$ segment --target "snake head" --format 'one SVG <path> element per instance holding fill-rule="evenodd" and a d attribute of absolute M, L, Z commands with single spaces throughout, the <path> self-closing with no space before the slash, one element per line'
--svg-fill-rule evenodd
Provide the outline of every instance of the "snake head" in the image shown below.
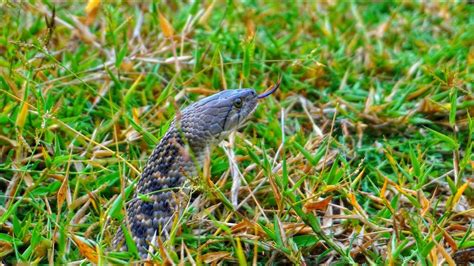
<path fill-rule="evenodd" d="M 182 110 L 181 127 L 183 132 L 190 142 L 200 142 L 205 145 L 211 142 L 216 142 L 221 140 L 226 137 L 229 133 L 243 125 L 255 110 L 258 102 L 258 96 L 254 89 L 237 89 L 233 90 L 225 90 L 200 100 Z"/>
<path fill-rule="evenodd" d="M 181 129 L 188 140 L 196 145 L 206 145 L 213 142 L 218 142 L 223 139 L 231 132 L 237 129 L 247 121 L 255 110 L 259 100 L 264 98 L 273 93 L 279 87 L 280 81 L 268 91 L 260 95 L 257 94 L 254 89 L 243 89 L 225 90 L 200 100 L 194 103 L 182 110 L 180 119 Z"/>

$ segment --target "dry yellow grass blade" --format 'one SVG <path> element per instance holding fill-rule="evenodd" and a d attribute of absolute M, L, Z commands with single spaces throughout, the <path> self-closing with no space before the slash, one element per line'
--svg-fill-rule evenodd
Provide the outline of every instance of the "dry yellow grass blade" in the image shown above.
<path fill-rule="evenodd" d="M 210 252 L 203 255 L 201 259 L 207 264 L 212 263 L 216 263 L 220 260 L 227 258 L 231 258 L 232 257 L 230 252 L 224 251 L 219 251 L 217 252 Z"/>
<path fill-rule="evenodd" d="M 420 201 L 422 209 L 421 211 L 421 215 L 424 217 L 429 210 L 430 208 L 430 203 L 422 191 L 418 191 L 417 196 L 418 194 L 418 200 Z"/>
<path fill-rule="evenodd" d="M 236 234 L 234 233 L 246 232 L 248 233 L 254 231 L 254 234 L 260 236 L 265 236 L 266 234 L 262 229 L 259 224 L 244 218 L 243 220 L 236 224 L 231 228 L 232 233 Z"/>
<path fill-rule="evenodd" d="M 198 23 L 202 25 L 203 24 L 205 24 L 211 15 L 216 2 L 216 0 L 213 0 L 211 4 L 208 7 L 205 12 L 199 20 Z"/>
<path fill-rule="evenodd" d="M 427 258 L 428 258 L 428 259 L 432 265 L 439 265 L 438 262 L 438 256 L 437 249 L 433 248 L 430 252 Z"/>
<path fill-rule="evenodd" d="M 438 228 L 443 232 L 443 236 L 445 240 L 454 252 L 455 251 L 459 248 L 458 247 L 455 240 L 452 237 L 445 229 L 441 228 Z"/>
<path fill-rule="evenodd" d="M 158 248 L 159 248 L 159 252 L 164 261 L 165 262 L 161 265 L 166 265 L 171 264 L 172 261 L 169 255 L 167 250 L 164 247 L 163 241 L 158 237 L 156 240 Z M 176 215 L 175 217 L 177 217 Z"/>
<path fill-rule="evenodd" d="M 355 195 L 353 193 L 349 193 L 348 195 L 349 201 L 351 204 L 359 213 L 363 214 L 366 212 L 364 212 L 359 204 L 356 199 Z"/>
<path fill-rule="evenodd" d="M 89 0 L 87 5 L 85 9 L 85 12 L 89 14 L 89 13 L 94 12 L 94 10 L 98 9 L 98 8 L 100 4 L 100 0 Z"/>
<path fill-rule="evenodd" d="M 435 243 L 437 247 L 438 253 L 439 251 L 444 258 L 446 263 L 450 266 L 454 266 L 457 264 L 454 261 L 443 246 L 437 242 L 435 240 Z"/>
<path fill-rule="evenodd" d="M 76 235 L 71 234 L 71 237 L 73 241 L 78 248 L 81 255 L 88 259 L 91 262 L 97 264 L 99 260 L 98 255 L 96 248 L 92 247 L 80 238 L 75 236 Z"/>
<path fill-rule="evenodd" d="M 215 90 L 202 87 L 188 87 L 190 88 L 185 88 L 185 91 L 188 93 L 195 93 L 207 96 L 208 95 L 210 95 L 216 93 L 216 91 Z"/>
<path fill-rule="evenodd" d="M 159 20 L 160 26 L 162 30 L 164 35 L 167 38 L 169 38 L 173 37 L 174 34 L 174 30 L 172 26 L 168 20 L 160 13 L 159 14 Z"/>
<path fill-rule="evenodd" d="M 140 123 L 140 119 L 139 118 L 140 114 L 138 108 L 132 108 L 132 117 L 135 123 L 139 124 Z"/>
<path fill-rule="evenodd" d="M 87 6 L 85 7 L 85 11 L 87 15 L 86 18 L 85 24 L 88 25 L 94 21 L 97 15 L 100 5 L 100 0 L 89 0 Z"/>
<path fill-rule="evenodd" d="M 453 198 L 451 206 L 454 207 L 458 203 L 466 188 L 468 187 L 469 183 L 470 182 L 467 182 L 461 186 L 456 193 Z"/>
<path fill-rule="evenodd" d="M 473 65 L 474 63 L 474 49 L 470 49 L 469 53 L 467 57 L 467 64 L 469 65 Z"/>
<path fill-rule="evenodd" d="M 60 212 L 60 210 L 63 204 L 66 199 L 68 188 L 68 178 L 66 177 L 64 177 L 61 186 L 58 191 L 57 196 L 58 212 Z"/>
<path fill-rule="evenodd" d="M 273 193 L 275 197 L 276 202 L 279 210 L 282 210 L 283 207 L 282 202 L 282 198 L 281 193 L 279 190 L 275 180 L 274 181 L 274 177 L 270 176 L 269 175 L 269 179 L 268 179 L 272 189 Z"/>
<path fill-rule="evenodd" d="M 17 117 L 16 124 L 16 125 L 19 129 L 23 129 L 23 127 L 25 123 L 28 113 L 28 105 L 25 103 L 23 103 L 20 111 Z"/>
<path fill-rule="evenodd" d="M 385 195 L 388 183 L 388 180 L 386 179 L 385 178 L 383 186 L 380 192 L 380 198 L 385 200 L 386 199 Z"/>

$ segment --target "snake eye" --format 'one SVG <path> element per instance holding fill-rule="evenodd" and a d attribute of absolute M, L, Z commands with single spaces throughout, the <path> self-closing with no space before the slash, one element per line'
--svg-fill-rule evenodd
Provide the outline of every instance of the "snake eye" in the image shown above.
<path fill-rule="evenodd" d="M 233 104 L 235 106 L 233 107 L 240 108 L 242 107 L 242 98 L 237 98 L 237 100 L 236 98 Z"/>

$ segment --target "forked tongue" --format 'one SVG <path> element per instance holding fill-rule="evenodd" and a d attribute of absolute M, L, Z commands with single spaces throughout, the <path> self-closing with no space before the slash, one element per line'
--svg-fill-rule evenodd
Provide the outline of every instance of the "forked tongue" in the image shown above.
<path fill-rule="evenodd" d="M 262 99 L 270 95 L 276 91 L 279 87 L 281 82 L 281 77 L 274 86 L 265 92 L 257 96 L 259 97 L 256 98 L 261 99 Z"/>

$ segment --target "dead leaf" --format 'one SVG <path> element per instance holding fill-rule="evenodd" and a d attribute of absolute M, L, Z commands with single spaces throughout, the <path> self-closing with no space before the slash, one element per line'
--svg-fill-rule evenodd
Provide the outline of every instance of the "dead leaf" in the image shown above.
<path fill-rule="evenodd" d="M 254 229 L 254 223 L 253 223 L 247 219 L 244 218 L 244 219 L 235 225 L 231 227 L 231 231 L 234 233 L 244 231 L 247 229 L 251 230 Z"/>
<path fill-rule="evenodd" d="M 23 178 L 27 187 L 30 187 L 34 185 L 34 181 L 32 177 L 30 177 L 32 176 L 28 174 L 24 174 Z"/>
<path fill-rule="evenodd" d="M 418 199 L 420 202 L 422 207 L 421 216 L 423 216 L 423 218 L 428 211 L 430 207 L 430 203 L 422 191 L 418 191 Z"/>
<path fill-rule="evenodd" d="M 231 253 L 230 252 L 220 251 L 218 252 L 212 252 L 202 255 L 201 259 L 207 264 L 214 262 L 216 262 L 225 258 L 229 258 L 231 257 Z"/>
<path fill-rule="evenodd" d="M 34 251 L 36 258 L 40 258 L 39 259 L 44 257 L 49 253 L 47 253 L 49 248 L 51 248 L 51 241 L 47 239 L 42 239 L 39 244 L 38 243 L 34 249 Z"/>
<path fill-rule="evenodd" d="M 433 87 L 426 85 L 421 87 L 417 90 L 411 93 L 407 96 L 407 100 L 412 100 L 418 97 L 423 94 L 431 88 Z"/>
<path fill-rule="evenodd" d="M 428 98 L 424 98 L 421 103 L 418 109 L 420 111 L 419 112 L 427 114 L 441 113 L 445 113 L 450 109 L 446 109 L 443 105 L 439 104 Z"/>
<path fill-rule="evenodd" d="M 11 244 L 5 241 L 0 241 L 0 257 L 2 257 L 14 251 Z"/>
<path fill-rule="evenodd" d="M 129 59 L 124 59 L 120 65 L 120 69 L 126 72 L 132 72 L 134 70 L 134 66 L 132 62 L 133 61 L 127 60 Z"/>
<path fill-rule="evenodd" d="M 57 205 L 58 213 L 61 208 L 66 198 L 68 189 L 68 178 L 64 178 L 62 182 L 61 186 L 58 191 L 57 196 Z"/>
<path fill-rule="evenodd" d="M 362 214 L 364 213 L 361 207 L 358 203 L 356 199 L 354 194 L 350 193 L 348 195 L 349 201 L 354 208 Z"/>
<path fill-rule="evenodd" d="M 453 224 L 449 225 L 446 229 L 446 230 L 451 232 L 452 231 L 460 231 L 465 232 L 468 228 L 468 227 L 463 225 L 457 224 Z"/>
<path fill-rule="evenodd" d="M 288 235 L 295 234 L 301 234 L 301 235 L 305 234 L 309 234 L 313 232 L 313 230 L 311 227 L 304 224 L 298 223 L 288 223 L 290 224 L 285 224 L 283 225 L 283 229 Z"/>
<path fill-rule="evenodd" d="M 316 210 L 325 211 L 327 208 L 332 199 L 332 196 L 331 196 L 319 201 L 310 201 L 305 203 L 304 206 L 304 211 L 307 213 Z"/>
<path fill-rule="evenodd" d="M 281 193 L 280 193 L 277 185 L 273 177 L 271 175 L 269 178 L 269 182 L 273 191 L 273 195 L 275 196 L 275 199 L 279 210 L 283 209 L 282 208 L 282 202 Z"/>
<path fill-rule="evenodd" d="M 441 231 L 443 231 L 443 235 L 445 240 L 449 245 L 451 247 L 452 251 L 456 251 L 458 248 L 456 243 L 452 237 L 444 230 Z"/>
<path fill-rule="evenodd" d="M 445 249 L 442 245 L 436 242 L 435 241 L 438 250 L 445 259 L 446 263 L 451 266 L 455 266 L 456 264 L 452 258 Z"/>
<path fill-rule="evenodd" d="M 93 158 L 106 158 L 113 157 L 114 153 L 113 151 L 107 150 L 97 150 L 93 152 Z M 132 111 L 133 113 L 133 110 Z"/>
<path fill-rule="evenodd" d="M 75 236 L 76 235 L 71 235 L 71 237 L 73 241 L 78 248 L 81 255 L 88 259 L 91 262 L 97 264 L 99 260 L 98 258 L 98 254 L 95 247 L 94 248 L 92 247 L 80 238 Z"/>

